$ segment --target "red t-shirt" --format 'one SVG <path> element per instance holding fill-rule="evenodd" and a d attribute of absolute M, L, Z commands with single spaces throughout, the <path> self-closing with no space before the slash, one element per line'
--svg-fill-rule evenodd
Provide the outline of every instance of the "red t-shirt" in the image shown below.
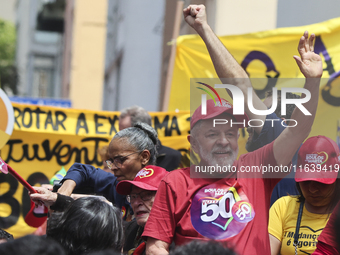
<path fill-rule="evenodd" d="M 273 188 L 280 179 L 252 178 L 246 178 L 250 174 L 237 172 L 237 178 L 216 179 L 190 178 L 190 167 L 170 172 L 162 181 L 158 189 L 151 212 L 143 233 L 143 237 L 151 237 L 171 244 L 173 240 L 177 246 L 197 239 L 205 240 L 214 239 L 226 243 L 229 247 L 233 247 L 239 254 L 270 254 L 270 249 L 268 231 L 268 222 L 270 202 L 270 198 Z M 253 152 L 242 155 L 234 165 L 239 169 L 243 166 L 266 165 L 277 166 L 273 153 L 273 142 Z"/>
<path fill-rule="evenodd" d="M 339 251 L 338 246 L 336 239 L 336 235 L 334 230 L 336 218 L 340 208 L 340 203 L 338 203 L 330 217 L 325 227 L 318 238 L 317 248 L 313 254 L 314 255 L 339 255 Z"/>

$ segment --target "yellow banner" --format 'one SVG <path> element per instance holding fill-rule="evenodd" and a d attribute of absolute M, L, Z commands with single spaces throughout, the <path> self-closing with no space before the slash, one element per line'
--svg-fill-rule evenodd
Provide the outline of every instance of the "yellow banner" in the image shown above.
<path fill-rule="evenodd" d="M 297 47 L 300 38 L 306 30 L 316 35 L 315 46 L 315 52 L 320 54 L 323 60 L 324 69 L 323 78 L 330 78 L 335 79 L 340 73 L 340 18 L 336 18 L 325 22 L 301 27 L 292 27 L 242 35 L 228 36 L 222 36 L 220 39 L 237 61 L 247 72 L 251 78 L 267 78 L 271 77 L 282 78 L 299 78 L 303 77 L 296 64 L 293 55 L 298 55 Z M 170 111 L 179 110 L 190 110 L 190 78 L 218 78 L 204 43 L 198 35 L 187 35 L 178 37 L 177 43 L 176 57 L 172 81 L 170 99 L 168 108 Z M 331 84 L 321 86 L 322 97 L 325 102 L 331 105 L 340 106 L 340 86 L 334 82 Z M 268 84 L 261 87 L 254 86 L 258 93 L 262 93 L 271 88 L 269 81 Z"/>
<path fill-rule="evenodd" d="M 222 36 L 220 39 L 237 61 L 247 72 L 252 80 L 265 80 L 268 82 L 253 82 L 253 86 L 260 98 L 264 99 L 264 94 L 274 86 L 278 88 L 285 87 L 303 87 L 304 83 L 303 77 L 292 55 L 299 55 L 297 49 L 299 40 L 306 30 L 316 35 L 314 51 L 320 55 L 323 61 L 324 72 L 320 88 L 320 97 L 315 121 L 310 136 L 321 135 L 327 136 L 340 144 L 340 78 L 340 31 L 340 17 L 320 23 L 301 27 L 290 27 L 242 35 L 228 36 Z M 197 35 L 187 35 L 178 37 L 175 63 L 168 109 L 171 111 L 176 110 L 190 110 L 190 78 L 218 78 L 205 45 L 201 38 Z M 247 139 L 247 134 L 243 128 L 239 141 L 239 154 L 247 153 L 244 147 Z M 275 83 L 271 78 L 287 78 L 280 81 L 292 80 L 288 78 L 294 78 L 294 82 Z M 199 93 L 199 89 L 193 93 Z"/>
<path fill-rule="evenodd" d="M 6 162 L 26 180 L 32 185 L 47 184 L 54 174 L 64 166 L 66 170 L 75 162 L 87 163 L 99 168 L 103 164 L 97 152 L 98 148 L 108 144 L 118 129 L 118 112 L 91 111 L 18 104 L 13 103 L 15 121 L 13 134 L 8 142 L 1 150 L 1 157 Z M 32 233 L 35 229 L 30 227 L 23 221 L 30 208 L 30 202 L 27 191 L 12 176 L 0 173 L 0 227 L 4 228 L 16 237 Z M 188 151 L 189 145 L 187 138 L 190 126 L 189 111 L 177 112 L 151 113 L 154 127 L 157 131 L 162 144 L 184 152 Z"/>

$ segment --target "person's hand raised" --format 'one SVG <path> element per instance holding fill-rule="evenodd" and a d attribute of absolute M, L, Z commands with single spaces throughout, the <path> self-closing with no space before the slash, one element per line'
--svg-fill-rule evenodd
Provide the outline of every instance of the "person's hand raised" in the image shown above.
<path fill-rule="evenodd" d="M 57 193 L 54 193 L 47 189 L 42 187 L 34 187 L 34 189 L 38 192 L 36 193 L 29 193 L 31 199 L 36 205 L 40 205 L 44 204 L 47 208 L 48 207 L 52 205 L 56 202 L 57 198 Z"/>
<path fill-rule="evenodd" d="M 184 9 L 183 12 L 184 17 L 185 21 L 199 33 L 202 28 L 207 24 L 206 14 L 205 7 L 204 5 L 190 5 Z"/>
<path fill-rule="evenodd" d="M 311 34 L 309 38 L 308 37 L 308 31 L 305 31 L 303 36 L 300 39 L 298 47 L 298 51 L 301 57 L 297 56 L 293 56 L 302 73 L 306 78 L 319 78 L 322 76 L 323 70 L 322 64 L 322 60 L 320 56 L 314 52 L 314 45 L 313 45 L 315 38 L 315 34 Z"/>

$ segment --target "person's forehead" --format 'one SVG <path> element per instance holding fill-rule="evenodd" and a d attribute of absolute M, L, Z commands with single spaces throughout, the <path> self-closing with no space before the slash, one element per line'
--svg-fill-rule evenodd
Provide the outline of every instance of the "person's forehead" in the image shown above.
<path fill-rule="evenodd" d="M 122 130 L 126 128 L 131 127 L 131 117 L 132 116 L 128 115 L 123 118 L 119 118 L 119 126 L 120 130 Z"/>
<path fill-rule="evenodd" d="M 108 154 L 111 158 L 112 154 L 112 153 L 117 154 L 117 153 L 119 154 L 126 151 L 127 152 L 133 151 L 134 150 L 134 146 L 132 146 L 129 142 L 127 138 L 123 137 L 121 138 L 112 139 L 109 145 L 108 152 Z"/>

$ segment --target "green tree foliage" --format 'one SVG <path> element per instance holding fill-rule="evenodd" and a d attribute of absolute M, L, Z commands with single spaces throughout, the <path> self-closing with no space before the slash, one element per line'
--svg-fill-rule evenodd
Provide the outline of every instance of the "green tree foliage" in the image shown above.
<path fill-rule="evenodd" d="M 16 34 L 14 25 L 9 22 L 0 19 L 0 84 L 1 88 L 8 88 L 12 90 L 13 94 L 17 94 L 17 90 L 18 76 L 17 69 L 15 63 L 15 56 L 16 38 Z"/>

